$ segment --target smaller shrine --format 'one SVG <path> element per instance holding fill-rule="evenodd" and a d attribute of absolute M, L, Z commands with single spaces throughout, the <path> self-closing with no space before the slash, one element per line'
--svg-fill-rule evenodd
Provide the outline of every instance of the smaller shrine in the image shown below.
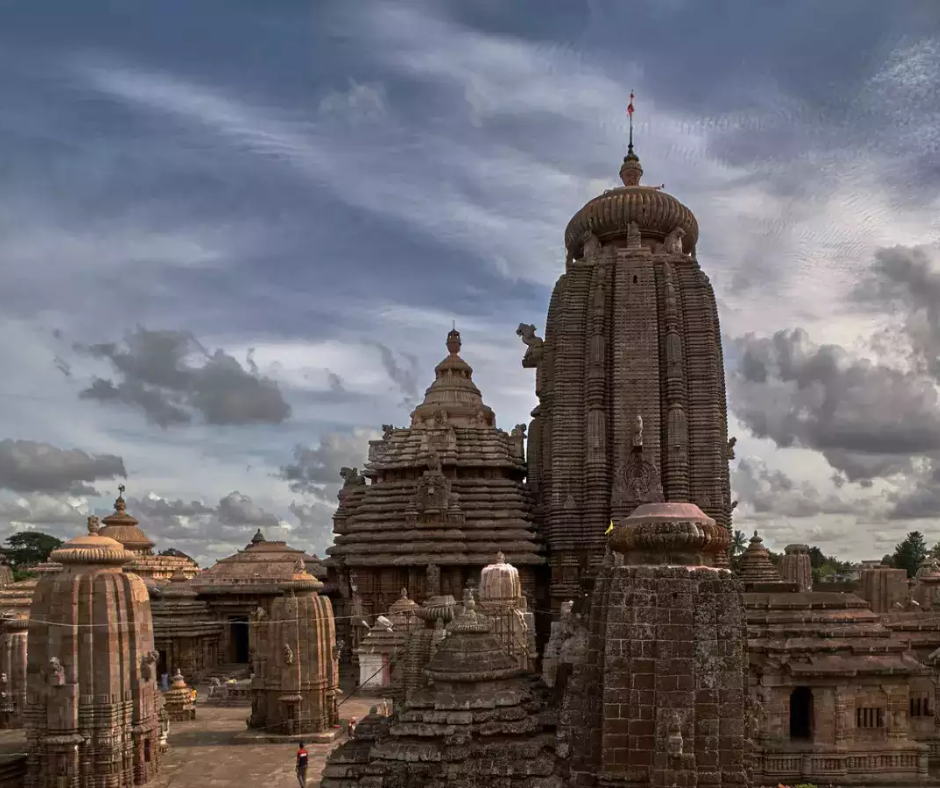
<path fill-rule="evenodd" d="M 334 620 L 330 599 L 318 593 L 323 584 L 305 570 L 303 558 L 297 557 L 292 577 L 281 584 L 283 595 L 273 600 L 269 614 L 262 610 L 253 618 L 254 640 L 257 644 L 251 690 L 252 710 L 248 725 L 251 730 L 240 738 L 253 740 L 280 741 L 285 737 L 303 736 L 305 740 L 316 742 L 332 741 L 338 734 L 338 703 L 339 689 Z"/>
<path fill-rule="evenodd" d="M 813 591 L 812 565 L 809 546 L 804 544 L 792 544 L 785 547 L 784 554 L 780 560 L 779 572 L 783 581 L 797 584 L 798 591 Z"/>
<path fill-rule="evenodd" d="M 357 649 L 360 677 L 359 685 L 362 690 L 372 690 L 385 689 L 391 685 L 393 672 L 403 660 L 404 652 L 409 635 L 422 627 L 422 621 L 416 613 L 419 606 L 409 598 L 406 589 L 402 589 L 400 599 L 390 607 L 389 616 L 379 616 Z"/>
<path fill-rule="evenodd" d="M 735 574 L 745 583 L 781 582 L 781 576 L 771 562 L 770 555 L 757 531 L 755 531 L 746 550 L 738 557 L 738 565 Z"/>
<path fill-rule="evenodd" d="M 149 585 L 155 642 L 159 657 L 159 675 L 181 672 L 196 681 L 221 663 L 222 644 L 224 631 L 223 624 L 212 613 L 207 603 L 199 597 L 185 573 L 179 568 L 165 585 Z"/>
<path fill-rule="evenodd" d="M 161 726 L 159 720 L 160 693 L 157 687 L 156 661 L 147 589 L 141 577 L 121 570 L 134 558 L 119 542 L 100 534 L 98 517 L 88 518 L 88 534 L 71 539 L 51 554 L 52 560 L 62 565 L 61 571 L 43 575 L 36 586 L 29 623 L 27 706 L 24 722 L 27 730 L 27 788 L 75 788 L 82 784 L 124 788 L 147 783 L 159 771 Z"/>
<path fill-rule="evenodd" d="M 534 670 L 536 660 L 535 625 L 534 615 L 528 610 L 518 570 L 507 562 L 503 553 L 498 553 L 495 562 L 484 567 L 480 578 L 478 611 L 491 619 L 494 634 L 502 640 L 505 649 L 523 670 L 530 671 Z"/>
<path fill-rule="evenodd" d="M 407 700 L 413 693 L 426 686 L 428 681 L 425 668 L 446 636 L 446 627 L 453 620 L 457 610 L 457 602 L 451 594 L 440 594 L 439 579 L 436 566 L 432 565 L 428 569 L 427 585 L 434 591 L 414 613 L 423 626 L 416 625 L 405 640 L 403 662 L 393 675 L 391 696 L 397 701 Z"/>
<path fill-rule="evenodd" d="M 188 686 L 182 674 L 178 668 L 174 675 L 169 689 L 163 693 L 165 712 L 169 721 L 185 721 L 195 719 L 196 713 L 195 702 L 192 688 Z"/>
<path fill-rule="evenodd" d="M 250 618 L 259 608 L 269 613 L 273 600 L 282 594 L 282 584 L 291 580 L 298 560 L 302 561 L 307 571 L 317 578 L 325 576 L 325 569 L 318 558 L 288 545 L 283 541 L 266 539 L 259 528 L 244 549 L 219 561 L 190 580 L 191 587 L 208 605 L 212 613 L 223 625 L 223 633 L 220 645 L 220 662 L 228 664 L 240 664 L 248 667 L 257 646 L 251 636 Z"/>
<path fill-rule="evenodd" d="M 175 572 L 180 571 L 188 578 L 200 573 L 199 567 L 194 561 L 180 553 L 174 554 L 154 554 L 154 544 L 142 531 L 138 520 L 128 513 L 123 495 L 126 489 L 123 484 L 118 487 L 119 495 L 114 504 L 114 512 L 101 520 L 102 525 L 101 534 L 118 542 L 134 556 L 126 569 L 146 580 L 152 580 L 158 582 L 168 582 Z"/>
<path fill-rule="evenodd" d="M 555 717 L 547 703 L 547 696 L 505 651 L 500 638 L 493 634 L 490 618 L 479 613 L 472 595 L 468 591 L 461 614 L 449 625 L 447 638 L 441 643 L 424 671 L 433 683 L 414 693 L 405 705 L 391 720 L 372 713 L 356 731 L 356 737 L 329 753 L 321 783 L 322 788 L 351 788 L 356 785 L 454 786 L 458 788 L 491 784 L 511 784 L 520 788 L 561 788 L 561 781 L 555 774 Z"/>

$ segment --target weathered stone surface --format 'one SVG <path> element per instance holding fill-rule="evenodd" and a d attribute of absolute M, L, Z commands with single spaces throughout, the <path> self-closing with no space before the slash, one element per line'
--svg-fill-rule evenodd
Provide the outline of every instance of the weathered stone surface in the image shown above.
<path fill-rule="evenodd" d="M 329 553 L 330 576 L 343 593 L 343 606 L 337 614 L 344 622 L 352 613 L 354 600 L 371 625 L 374 615 L 385 615 L 403 587 L 419 603 L 439 593 L 459 598 L 468 582 L 476 583 L 482 568 L 500 551 L 518 568 L 524 592 L 534 598 L 536 569 L 546 561 L 532 519 L 532 497 L 525 483 L 526 468 L 523 424 L 509 433 L 496 428 L 494 412 L 486 406 L 472 378 L 472 367 L 459 355 L 462 340 L 456 329 L 447 335 L 448 356 L 435 368 L 435 379 L 412 414 L 410 428 L 385 427 L 383 439 L 371 443 L 368 463 L 361 476 L 356 469 L 346 469 L 334 523 L 335 542 Z M 341 627 L 341 638 L 350 642 L 352 654 L 358 646 L 357 632 Z M 428 565 L 436 567 L 438 588 L 432 589 L 426 583 Z"/>
<path fill-rule="evenodd" d="M 694 257 L 698 229 L 693 214 L 663 190 L 638 184 L 642 168 L 632 150 L 622 172 L 630 185 L 609 191 L 591 201 L 573 218 L 565 237 L 569 261 L 553 292 L 549 306 L 544 341 L 535 335 L 533 326 L 521 324 L 518 332 L 527 346 L 522 366 L 535 369 L 538 402 L 528 434 L 528 482 L 537 496 L 537 521 L 550 553 L 552 608 L 579 594 L 578 579 L 598 566 L 602 558 L 608 524 L 625 516 L 642 503 L 661 500 L 693 502 L 722 527 L 730 527 L 731 504 L 728 462 L 732 452 L 727 433 L 725 386 L 717 308 L 711 284 Z M 585 230 L 595 239 L 585 245 Z"/>
<path fill-rule="evenodd" d="M 89 534 L 70 540 L 50 556 L 63 567 L 59 572 L 42 575 L 36 587 L 29 624 L 28 689 L 26 718 L 28 761 L 27 788 L 74 788 L 86 784 L 115 788 L 147 783 L 157 771 L 160 757 L 159 692 L 156 685 L 156 661 L 148 594 L 143 579 L 121 570 L 133 557 L 116 541 L 98 534 L 98 519 L 89 517 Z"/>
<path fill-rule="evenodd" d="M 792 583 L 796 583 L 799 591 L 811 591 L 813 586 L 812 579 L 812 568 L 808 545 L 800 544 L 792 544 L 785 547 L 785 551 L 780 560 L 780 574 L 783 581 Z"/>
<path fill-rule="evenodd" d="M 223 624 L 212 612 L 206 602 L 200 598 L 182 570 L 177 570 L 166 585 L 148 585 L 156 646 L 160 656 L 159 672 L 161 676 L 165 673 L 181 672 L 197 680 L 221 663 Z"/>
<path fill-rule="evenodd" d="M 490 619 L 494 634 L 499 637 L 506 652 L 515 659 L 520 668 L 529 671 L 534 671 L 536 659 L 535 623 L 533 614 L 528 611 L 518 570 L 506 561 L 503 554 L 499 552 L 495 562 L 483 568 L 478 589 L 479 600 L 478 611 Z"/>
<path fill-rule="evenodd" d="M 448 635 L 425 669 L 433 684 L 418 690 L 391 719 L 370 715 L 356 731 L 356 737 L 330 754 L 323 772 L 321 788 L 337 788 L 357 785 L 392 788 L 396 786 L 443 786 L 510 785 L 522 788 L 552 788 L 563 784 L 555 772 L 555 717 L 546 707 L 546 697 L 503 649 L 499 638 L 492 633 L 488 618 L 478 613 L 470 595 L 460 616 L 450 625 Z"/>
<path fill-rule="evenodd" d="M 574 667 L 566 689 L 560 728 L 560 751 L 573 784 L 587 784 L 598 779 L 620 783 L 669 787 L 676 785 L 748 785 L 750 781 L 744 710 L 747 674 L 744 609 L 739 583 L 726 568 L 714 565 L 727 553 L 727 532 L 690 503 L 644 505 L 614 528 L 611 544 L 625 547 L 624 564 L 608 559 L 598 573 L 590 604 L 586 658 Z M 696 565 L 680 565 L 683 555 L 695 555 Z M 669 555 L 668 563 L 658 559 Z"/>
<path fill-rule="evenodd" d="M 770 555 L 756 530 L 748 547 L 740 557 L 736 573 L 744 583 L 758 583 L 777 582 L 781 580 L 780 575 L 771 562 Z"/>
<path fill-rule="evenodd" d="M 17 616 L 9 612 L 0 618 L 0 728 L 14 728 L 21 727 L 26 706 L 27 694 L 27 633 L 29 622 L 27 616 Z"/>
<path fill-rule="evenodd" d="M 335 625 L 330 600 L 318 593 L 323 584 L 305 571 L 302 558 L 298 558 L 292 578 L 282 584 L 284 595 L 272 601 L 269 615 L 261 611 L 252 621 L 256 646 L 252 684 L 252 710 L 248 727 L 269 734 L 288 736 L 319 734 L 334 731 L 338 723 L 337 705 L 339 688 L 338 665 L 336 657 Z"/>
<path fill-rule="evenodd" d="M 195 719 L 196 712 L 192 689 L 188 686 L 184 677 L 178 669 L 174 675 L 169 690 L 163 693 L 164 709 L 168 721 L 181 721 Z"/>

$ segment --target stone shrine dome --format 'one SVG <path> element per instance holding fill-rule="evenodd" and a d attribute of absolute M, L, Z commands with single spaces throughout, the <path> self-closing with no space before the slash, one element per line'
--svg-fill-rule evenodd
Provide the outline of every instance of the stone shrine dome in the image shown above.
<path fill-rule="evenodd" d="M 697 221 L 691 210 L 660 188 L 640 184 L 643 169 L 631 145 L 620 171 L 624 186 L 608 190 L 588 202 L 570 221 L 565 232 L 565 244 L 569 257 L 576 259 L 582 257 L 585 238 L 590 233 L 603 242 L 626 236 L 629 224 L 635 223 L 642 237 L 649 237 L 661 242 L 678 227 L 683 231 L 682 250 L 686 253 L 694 253 L 699 233 Z"/>
<path fill-rule="evenodd" d="M 243 590 L 249 586 L 264 586 L 270 589 L 292 579 L 299 557 L 313 575 L 323 575 L 324 570 L 319 558 L 307 554 L 302 550 L 288 546 L 286 542 L 278 540 L 267 541 L 259 529 L 248 545 L 242 550 L 221 560 L 192 579 L 191 583 L 197 592 L 237 587 Z"/>
<path fill-rule="evenodd" d="M 152 554 L 154 544 L 143 532 L 139 527 L 139 521 L 128 513 L 126 509 L 126 503 L 123 497 L 124 487 L 122 484 L 119 488 L 120 493 L 114 504 L 115 512 L 101 520 L 103 526 L 100 531 L 100 535 L 117 541 L 126 549 L 134 553 L 148 555 Z"/>

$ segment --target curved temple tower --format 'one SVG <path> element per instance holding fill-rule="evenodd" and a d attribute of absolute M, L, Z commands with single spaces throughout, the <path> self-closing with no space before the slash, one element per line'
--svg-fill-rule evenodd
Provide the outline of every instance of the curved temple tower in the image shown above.
<path fill-rule="evenodd" d="M 522 366 L 536 369 L 537 404 L 528 437 L 528 474 L 538 502 L 537 518 L 549 552 L 553 609 L 578 592 L 578 577 L 601 562 L 608 525 L 628 515 L 641 503 L 664 501 L 693 503 L 721 526 L 730 527 L 732 509 L 728 464 L 735 443 L 727 438 L 725 381 L 716 301 L 709 279 L 694 258 L 699 226 L 691 211 L 659 187 L 641 185 L 642 168 L 633 148 L 632 139 L 619 174 L 624 184 L 591 200 L 572 218 L 566 230 L 566 269 L 552 292 L 543 341 L 532 325 L 521 324 L 517 332 L 527 347 Z"/>

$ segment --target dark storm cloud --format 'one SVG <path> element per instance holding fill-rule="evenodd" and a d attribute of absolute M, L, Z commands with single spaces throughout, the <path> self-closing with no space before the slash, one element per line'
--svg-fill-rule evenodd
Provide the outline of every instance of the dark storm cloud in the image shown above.
<path fill-rule="evenodd" d="M 368 453 L 369 441 L 380 437 L 379 433 L 369 430 L 360 430 L 350 433 L 328 433 L 321 438 L 319 445 L 315 447 L 297 446 L 294 451 L 294 462 L 286 464 L 280 468 L 279 477 L 288 482 L 290 489 L 295 492 L 322 495 L 326 489 L 327 494 L 334 492 L 342 482 L 339 472 L 342 467 L 362 467 L 365 463 Z"/>
<path fill-rule="evenodd" d="M 23 493 L 35 492 L 52 494 L 95 495 L 99 493 L 90 485 L 96 481 L 127 477 L 123 459 L 119 456 L 107 454 L 94 455 L 78 449 L 63 449 L 44 443 L 27 440 L 2 439 L 0 443 L 0 487 Z"/>
<path fill-rule="evenodd" d="M 249 357 L 247 370 L 234 358 L 220 349 L 210 352 L 202 347 L 191 333 L 179 331 L 153 331 L 139 327 L 125 335 L 124 344 L 108 343 L 89 345 L 75 344 L 75 350 L 90 357 L 108 360 L 114 369 L 116 379 L 97 378 L 79 395 L 83 398 L 141 409 L 149 421 L 165 428 L 190 423 L 198 413 L 204 422 L 213 425 L 279 424 L 290 416 L 291 410 L 275 381 L 260 374 Z"/>
<path fill-rule="evenodd" d="M 852 482 L 909 471 L 912 457 L 940 450 L 940 402 L 933 382 L 919 374 L 856 357 L 837 345 L 815 345 L 803 329 L 782 330 L 767 338 L 750 334 L 730 341 L 739 362 L 728 374 L 730 405 L 733 413 L 758 437 L 770 438 L 780 447 L 800 446 L 820 451 L 832 466 Z"/>
<path fill-rule="evenodd" d="M 732 473 L 731 481 L 734 498 L 747 509 L 750 519 L 759 519 L 763 516 L 777 517 L 804 518 L 833 514 L 859 514 L 867 511 L 867 507 L 858 500 L 847 500 L 834 493 L 823 493 L 812 483 L 805 481 L 797 481 L 782 471 L 768 468 L 765 462 L 756 457 L 746 457 L 741 459 Z"/>

